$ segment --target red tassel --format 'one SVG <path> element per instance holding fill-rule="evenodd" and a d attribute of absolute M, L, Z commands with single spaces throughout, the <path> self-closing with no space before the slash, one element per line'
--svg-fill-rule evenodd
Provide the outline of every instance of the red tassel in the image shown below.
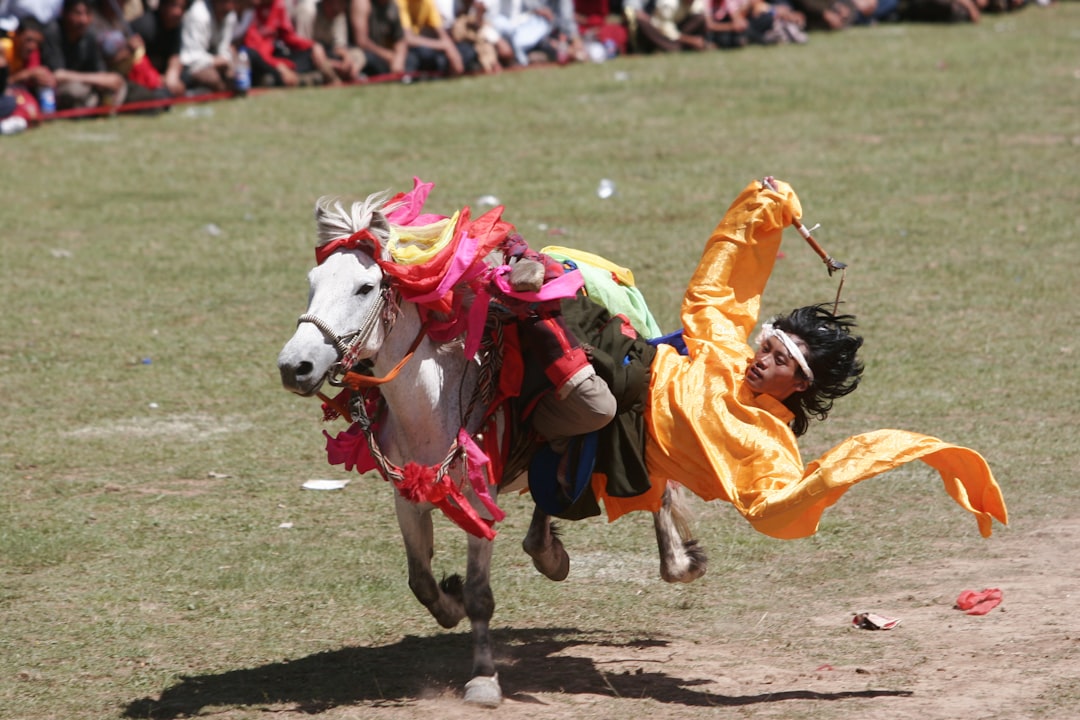
<path fill-rule="evenodd" d="M 428 466 L 423 466 L 410 461 L 403 469 L 403 478 L 397 486 L 403 497 L 412 502 L 417 503 L 431 501 L 431 493 L 430 489 L 435 479 L 435 468 Z"/>

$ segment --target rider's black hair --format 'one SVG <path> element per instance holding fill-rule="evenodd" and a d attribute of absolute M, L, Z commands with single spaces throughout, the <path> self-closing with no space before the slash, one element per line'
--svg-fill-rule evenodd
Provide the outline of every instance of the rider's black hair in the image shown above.
<path fill-rule="evenodd" d="M 806 390 L 792 394 L 783 403 L 796 415 L 790 426 L 797 437 L 807 432 L 811 416 L 823 421 L 831 410 L 835 399 L 853 392 L 859 384 L 864 364 L 855 356 L 864 340 L 850 333 L 856 325 L 854 315 L 835 315 L 824 305 L 812 305 L 795 309 L 786 315 L 778 316 L 771 321 L 774 327 L 803 340 L 807 347 L 806 360 L 814 378 Z"/>

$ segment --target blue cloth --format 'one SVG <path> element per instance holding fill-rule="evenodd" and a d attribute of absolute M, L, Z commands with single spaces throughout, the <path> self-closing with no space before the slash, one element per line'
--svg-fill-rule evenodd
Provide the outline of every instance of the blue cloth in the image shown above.
<path fill-rule="evenodd" d="M 663 344 L 670 345 L 676 349 L 680 355 L 687 356 L 688 352 L 683 335 L 683 329 L 678 330 L 646 341 L 654 347 Z"/>

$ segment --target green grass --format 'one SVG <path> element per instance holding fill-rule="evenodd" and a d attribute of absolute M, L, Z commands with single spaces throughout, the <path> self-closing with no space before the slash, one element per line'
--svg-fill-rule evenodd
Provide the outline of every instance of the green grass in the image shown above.
<path fill-rule="evenodd" d="M 268 93 L 210 107 L 210 118 L 175 109 L 162 117 L 55 123 L 0 143 L 0 261 L 4 312 L 0 317 L 0 480 L 0 705 L 6 718 L 118 718 L 128 706 L 195 675 L 223 678 L 281 661 L 362 663 L 362 648 L 440 632 L 409 594 L 388 489 L 381 480 L 357 477 L 345 493 L 301 493 L 302 480 L 338 473 L 324 464 L 317 405 L 280 391 L 274 359 L 304 307 L 316 197 L 408 188 L 414 174 L 437 184 L 429 206 L 446 212 L 494 193 L 527 238 L 597 251 L 631 267 L 665 330 L 675 328 L 681 295 L 707 234 L 747 181 L 768 173 L 793 183 L 824 247 L 851 266 L 843 294 L 866 336 L 867 381 L 803 445 L 809 459 L 849 434 L 889 426 L 924 431 L 983 451 L 1005 490 L 1015 528 L 1077 514 L 1078 416 L 1076 253 L 1080 199 L 1080 81 L 1076 76 L 1080 7 L 1069 3 L 963 27 L 893 26 L 814 36 L 808 46 L 639 59 L 420 85 Z M 950 552 L 994 552 L 922 465 L 861 486 L 830 511 L 814 539 L 785 544 L 756 535 L 726 506 L 703 507 L 698 529 L 712 556 L 711 582 L 673 588 L 658 582 L 648 518 L 566 525 L 567 543 L 575 559 L 616 558 L 628 571 L 555 587 L 535 574 L 517 546 L 528 519 L 528 499 L 512 497 L 495 568 L 496 621 L 507 644 L 550 640 L 543 627 L 614 633 L 622 620 L 640 637 L 662 631 L 665 616 L 708 627 L 757 620 L 763 609 L 760 587 L 812 588 L 839 596 L 875 581 L 864 569 L 935 557 L 947 540 Z M 832 298 L 837 285 L 793 234 L 767 292 L 765 313 Z M 464 680 L 467 641 L 451 633 L 420 669 L 449 687 Z M 441 522 L 436 572 L 461 571 L 461 532 Z M 602 177 L 615 180 L 618 194 L 602 202 L 594 190 Z M 326 687 L 322 702 L 349 701 Z"/>

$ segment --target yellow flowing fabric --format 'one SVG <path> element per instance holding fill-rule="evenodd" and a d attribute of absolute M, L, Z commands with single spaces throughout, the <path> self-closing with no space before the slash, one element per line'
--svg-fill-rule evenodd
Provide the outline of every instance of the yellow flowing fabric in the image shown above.
<path fill-rule="evenodd" d="M 788 426 L 793 416 L 783 404 L 768 395 L 755 395 L 744 382 L 745 370 L 755 354 L 748 341 L 758 317 L 761 296 L 777 256 L 783 229 L 801 216 L 801 206 L 790 186 L 779 181 L 775 192 L 754 181 L 741 193 L 713 232 L 683 300 L 682 318 L 688 355 L 683 356 L 670 346 L 661 346 L 653 364 L 647 417 L 646 461 L 653 487 L 647 494 L 633 498 L 607 497 L 601 482 L 593 482 L 611 521 L 630 510 L 657 510 L 668 479 L 677 482 L 706 500 L 727 500 L 761 533 L 784 539 L 806 537 L 816 532 L 823 511 L 855 484 L 914 460 L 921 460 L 939 471 L 949 496 L 976 516 L 982 536 L 991 535 L 992 518 L 1007 524 L 1007 512 L 1000 490 L 985 460 L 976 452 L 921 434 L 898 430 L 882 430 L 850 437 L 804 468 L 794 434 Z"/>
<path fill-rule="evenodd" d="M 387 250 L 396 263 L 407 265 L 422 264 L 431 260 L 453 240 L 460 215 L 459 211 L 452 216 L 424 226 L 409 226 L 391 225 L 392 234 L 387 244 Z"/>

